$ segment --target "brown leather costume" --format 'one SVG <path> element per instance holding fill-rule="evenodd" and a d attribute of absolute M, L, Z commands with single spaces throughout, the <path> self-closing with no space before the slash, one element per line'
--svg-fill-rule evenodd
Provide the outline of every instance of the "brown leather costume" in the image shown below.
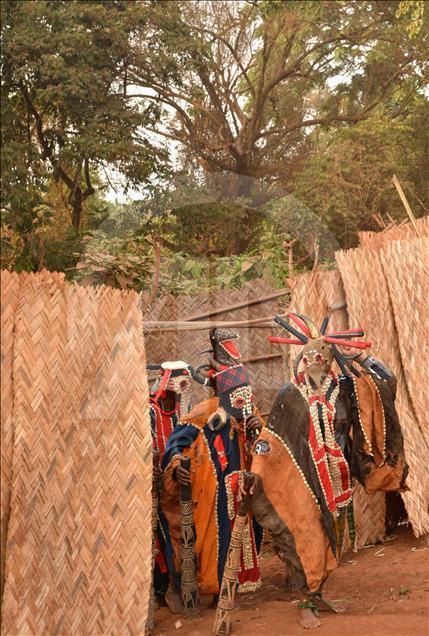
<path fill-rule="evenodd" d="M 311 418 L 310 413 L 313 396 L 307 400 L 303 394 L 304 375 L 300 374 L 280 391 L 263 430 L 253 448 L 252 473 L 256 475 L 256 489 L 251 501 L 252 510 L 259 525 L 269 529 L 273 539 L 273 545 L 279 555 L 287 564 L 287 571 L 292 588 L 307 592 L 317 592 L 330 572 L 336 567 L 341 550 L 341 538 L 338 528 L 338 519 L 344 518 L 347 501 L 337 507 L 328 501 L 326 485 L 321 476 L 310 441 Z M 336 450 L 347 462 L 351 476 L 359 481 L 369 494 L 377 490 L 399 491 L 404 489 L 407 470 L 403 452 L 403 439 L 395 407 L 396 379 L 386 370 L 386 379 L 380 379 L 371 371 L 363 370 L 354 377 L 345 374 L 339 377 L 327 370 L 323 377 L 329 381 L 328 372 L 332 377 L 332 384 L 336 389 L 336 397 L 331 408 Z M 318 404 L 319 414 L 330 396 L 326 393 L 322 395 Z M 326 435 L 322 421 L 321 434 Z"/>

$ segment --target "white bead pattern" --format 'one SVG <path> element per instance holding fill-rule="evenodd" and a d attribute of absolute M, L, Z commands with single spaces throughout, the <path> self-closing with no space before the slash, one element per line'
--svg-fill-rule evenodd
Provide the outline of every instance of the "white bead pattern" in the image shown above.
<path fill-rule="evenodd" d="M 253 569 L 254 565 L 252 546 L 253 546 L 252 541 L 250 523 L 248 516 L 244 531 L 242 547 L 242 552 L 245 569 L 249 570 Z"/>
<path fill-rule="evenodd" d="M 232 487 L 231 483 L 233 475 L 243 473 L 239 470 L 235 470 L 228 474 L 225 478 L 225 485 L 227 497 L 227 505 L 228 515 L 230 520 L 234 519 L 236 514 L 234 508 L 234 496 L 232 491 Z"/>
<path fill-rule="evenodd" d="M 259 580 L 254 582 L 250 581 L 247 581 L 241 584 L 239 584 L 237 591 L 239 593 L 244 593 L 253 592 L 260 588 L 262 585 L 262 581 L 260 578 Z"/>
<path fill-rule="evenodd" d="M 328 415 L 328 407 L 326 403 L 318 400 L 313 400 L 310 404 L 310 398 L 314 396 L 311 388 L 305 377 L 303 382 L 298 382 L 294 378 L 293 383 L 299 391 L 308 404 L 310 415 L 310 419 L 313 426 L 317 444 L 319 449 L 325 447 L 327 451 L 319 461 L 315 459 L 313 451 L 309 443 L 310 453 L 317 472 L 319 477 L 319 482 L 326 501 L 328 500 L 327 495 L 317 465 L 323 462 L 330 477 L 332 486 L 334 499 L 337 500 L 344 492 L 339 464 L 343 461 L 346 463 L 345 457 L 334 457 L 329 451 L 330 449 L 338 451 L 340 448 L 335 439 L 334 422 L 335 409 L 340 387 L 338 378 L 332 371 L 325 379 L 321 387 L 321 394 L 329 405 L 332 416 L 330 421 Z M 319 419 L 318 405 L 321 405 L 324 434 L 323 435 Z M 338 507 L 344 507 L 352 500 L 352 493 L 348 499 L 336 504 Z M 329 401 L 325 396 L 334 381 L 335 386 L 330 395 Z M 351 489 L 350 476 L 349 477 L 349 490 Z M 338 516 L 338 511 L 334 511 L 334 516 Z"/>

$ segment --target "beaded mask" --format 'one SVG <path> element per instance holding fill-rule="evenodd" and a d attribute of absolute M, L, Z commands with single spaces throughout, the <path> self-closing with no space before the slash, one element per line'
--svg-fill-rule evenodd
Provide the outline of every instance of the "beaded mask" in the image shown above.
<path fill-rule="evenodd" d="M 357 356 L 349 356 L 343 353 L 341 347 L 351 347 L 364 350 L 370 347 L 372 343 L 367 341 L 355 341 L 351 339 L 362 337 L 365 333 L 359 328 L 325 334 L 330 320 L 325 317 L 319 330 L 309 318 L 300 314 L 289 313 L 288 317 L 295 323 L 295 327 L 277 315 L 274 321 L 288 331 L 295 338 L 284 338 L 270 335 L 268 339 L 272 343 L 304 345 L 302 350 L 296 358 L 293 365 L 295 381 L 300 382 L 308 380 L 313 389 L 319 389 L 330 370 L 334 358 L 343 374 L 348 376 L 350 371 L 356 375 L 360 375 L 351 362 Z"/>
<path fill-rule="evenodd" d="M 253 397 L 250 385 L 243 385 L 221 395 L 220 400 L 221 406 L 238 421 L 245 421 L 248 416 L 252 414 L 253 410 Z"/>
<path fill-rule="evenodd" d="M 245 421 L 248 416 L 253 412 L 253 396 L 247 371 L 243 365 L 227 368 L 213 376 L 216 394 L 219 398 L 220 405 L 228 414 L 232 416 L 238 421 Z"/>
<path fill-rule="evenodd" d="M 329 344 L 325 343 L 323 337 L 313 338 L 303 347 L 301 359 L 301 364 L 304 373 L 313 389 L 320 389 L 330 369 L 334 359 L 332 351 Z"/>
<path fill-rule="evenodd" d="M 177 395 L 180 407 L 180 413 L 183 415 L 188 413 L 192 380 L 191 372 L 187 364 L 181 361 L 169 361 L 160 364 L 160 376 L 152 388 L 152 392 L 155 400 L 163 399 L 167 391 L 172 391 Z"/>

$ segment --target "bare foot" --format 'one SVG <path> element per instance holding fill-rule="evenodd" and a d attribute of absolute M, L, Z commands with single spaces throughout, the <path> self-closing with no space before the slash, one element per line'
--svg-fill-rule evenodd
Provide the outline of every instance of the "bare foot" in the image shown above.
<path fill-rule="evenodd" d="M 322 624 L 314 613 L 310 608 L 299 608 L 299 616 L 298 621 L 301 626 L 306 629 L 314 629 L 320 626 Z"/>
<path fill-rule="evenodd" d="M 183 612 L 183 603 L 180 595 L 173 585 L 170 584 L 165 595 L 165 601 L 168 607 L 173 614 L 179 614 Z"/>

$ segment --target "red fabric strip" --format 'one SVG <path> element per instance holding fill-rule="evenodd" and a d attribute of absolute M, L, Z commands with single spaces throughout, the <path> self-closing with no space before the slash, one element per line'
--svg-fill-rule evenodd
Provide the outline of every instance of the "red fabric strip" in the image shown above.
<path fill-rule="evenodd" d="M 216 450 L 221 468 L 222 472 L 225 471 L 226 468 L 228 464 L 228 461 L 226 457 L 225 448 L 222 439 L 220 435 L 217 435 L 214 442 L 214 446 Z"/>

